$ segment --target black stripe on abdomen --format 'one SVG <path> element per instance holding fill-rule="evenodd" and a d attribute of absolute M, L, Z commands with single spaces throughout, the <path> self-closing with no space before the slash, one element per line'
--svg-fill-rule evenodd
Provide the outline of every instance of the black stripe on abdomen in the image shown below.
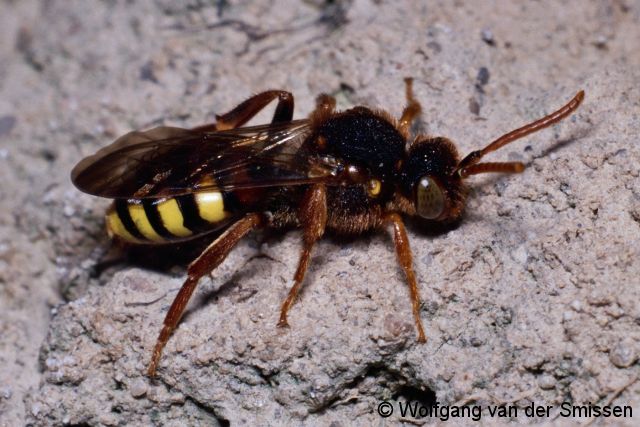
<path fill-rule="evenodd" d="M 158 201 L 151 199 L 144 199 L 142 203 L 147 219 L 154 231 L 160 236 L 169 239 L 176 237 L 170 232 L 169 232 L 165 226 L 158 210 Z"/>
<path fill-rule="evenodd" d="M 116 212 L 126 230 L 133 236 L 138 239 L 143 240 L 147 240 L 141 233 L 136 226 L 131 216 L 128 206 L 129 204 L 127 200 L 123 199 L 117 199 L 114 203 Z"/>
<path fill-rule="evenodd" d="M 201 218 L 198 207 L 193 194 L 185 194 L 175 198 L 182 214 L 184 222 L 184 226 L 193 232 L 194 234 L 211 229 L 211 224 L 205 220 Z"/>
<path fill-rule="evenodd" d="M 222 191 L 222 197 L 225 211 L 232 212 L 238 212 L 241 210 L 240 205 L 238 198 L 234 192 L 230 191 Z"/>

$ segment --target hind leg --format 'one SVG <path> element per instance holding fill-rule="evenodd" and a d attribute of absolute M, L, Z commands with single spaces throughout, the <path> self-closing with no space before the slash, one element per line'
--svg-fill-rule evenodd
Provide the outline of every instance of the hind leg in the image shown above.
<path fill-rule="evenodd" d="M 275 99 L 278 100 L 272 123 L 278 123 L 291 121 L 293 117 L 294 107 L 294 98 L 291 92 L 275 90 L 263 92 L 253 96 L 240 104 L 226 114 L 216 116 L 216 123 L 197 127 L 192 129 L 196 131 L 207 132 L 226 130 L 237 128 L 243 125 L 256 115 Z"/>
<path fill-rule="evenodd" d="M 233 224 L 209 246 L 205 250 L 198 258 L 188 266 L 188 276 L 175 298 L 164 320 L 162 329 L 157 339 L 151 360 L 148 369 L 148 376 L 154 377 L 163 350 L 172 333 L 180 320 L 189 301 L 200 279 L 213 270 L 225 259 L 231 250 L 249 231 L 260 226 L 262 222 L 260 215 L 253 213 L 246 216 Z"/>

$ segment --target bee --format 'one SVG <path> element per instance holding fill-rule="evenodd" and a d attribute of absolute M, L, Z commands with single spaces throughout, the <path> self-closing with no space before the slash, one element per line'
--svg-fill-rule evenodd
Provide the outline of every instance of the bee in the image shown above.
<path fill-rule="evenodd" d="M 368 231 L 390 228 L 399 264 L 406 276 L 418 341 L 427 342 L 420 315 L 420 300 L 408 237 L 402 216 L 418 218 L 427 227 L 437 223 L 450 223 L 461 218 L 467 195 L 466 179 L 473 175 L 492 172 L 519 173 L 526 169 L 522 162 L 481 162 L 486 155 L 516 140 L 560 121 L 576 110 L 583 100 L 584 92 L 580 91 L 562 108 L 538 120 L 505 134 L 481 149 L 461 158 L 454 144 L 447 138 L 422 135 L 411 137 L 412 124 L 421 112 L 421 106 L 413 95 L 412 78 L 405 80 L 406 106 L 398 120 L 384 111 L 358 106 L 338 113 L 335 98 L 324 94 L 317 97 L 316 107 L 306 120 L 293 120 L 294 99 L 291 93 L 279 90 L 266 91 L 249 98 L 227 113 L 216 117 L 216 122 L 190 129 L 163 127 L 127 134 L 80 162 L 70 174 L 76 187 L 86 193 L 115 200 L 106 215 L 107 232 L 114 238 L 132 244 L 161 244 L 183 241 L 211 233 L 213 242 L 188 266 L 186 279 L 169 308 L 148 365 L 148 376 L 155 376 L 162 352 L 178 323 L 200 279 L 214 270 L 241 239 L 254 229 L 296 227 L 302 228 L 302 247 L 292 286 L 280 309 L 278 327 L 288 327 L 288 313 L 301 288 L 315 243 L 328 231 L 342 235 L 356 235 Z M 272 121 L 265 125 L 242 127 L 272 101 L 277 101 Z"/>

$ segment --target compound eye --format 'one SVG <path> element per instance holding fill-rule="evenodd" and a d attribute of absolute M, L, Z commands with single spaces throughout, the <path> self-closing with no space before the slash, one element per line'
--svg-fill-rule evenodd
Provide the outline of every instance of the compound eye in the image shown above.
<path fill-rule="evenodd" d="M 417 185 L 416 196 L 416 208 L 418 215 L 426 219 L 436 219 L 442 214 L 445 208 L 445 196 L 439 184 L 432 178 L 428 176 L 424 176 L 419 181 Z"/>

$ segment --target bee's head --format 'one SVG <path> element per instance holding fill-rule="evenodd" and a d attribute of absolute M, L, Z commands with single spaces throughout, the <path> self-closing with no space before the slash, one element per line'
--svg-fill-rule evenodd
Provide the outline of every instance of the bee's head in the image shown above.
<path fill-rule="evenodd" d="M 405 195 L 413 204 L 417 215 L 424 219 L 447 222 L 456 220 L 460 215 L 464 206 L 465 192 L 461 176 L 455 172 L 459 162 L 459 157 L 456 149 L 452 142 L 444 137 L 419 139 L 411 145 L 406 161 L 403 166 L 402 179 L 402 184 Z"/>
<path fill-rule="evenodd" d="M 447 139 L 440 137 L 434 138 L 420 137 L 410 146 L 407 158 L 402 168 L 401 178 L 404 195 L 412 202 L 416 214 L 424 219 L 449 222 L 459 218 L 464 206 L 465 194 L 463 180 L 472 175 L 491 172 L 512 173 L 521 173 L 525 167 L 522 162 L 480 162 L 484 156 L 518 139 L 556 123 L 574 112 L 584 99 L 584 91 L 579 91 L 570 102 L 558 110 L 536 121 L 505 134 L 480 150 L 473 151 L 460 161 L 454 144 Z"/>

